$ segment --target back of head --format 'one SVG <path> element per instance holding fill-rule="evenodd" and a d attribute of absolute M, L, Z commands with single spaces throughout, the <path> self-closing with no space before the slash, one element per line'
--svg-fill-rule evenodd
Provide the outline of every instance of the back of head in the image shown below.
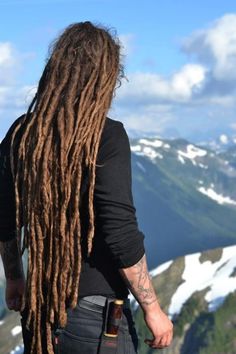
<path fill-rule="evenodd" d="M 87 238 L 88 253 L 91 252 L 94 229 L 94 218 L 93 201 L 96 161 L 99 144 L 107 113 L 111 103 L 116 83 L 122 72 L 119 59 L 119 44 L 106 29 L 95 26 L 89 22 L 71 24 L 52 45 L 50 56 L 40 79 L 37 92 L 23 120 L 15 129 L 12 136 L 12 155 L 11 166 L 15 183 L 17 232 L 20 239 L 20 228 L 24 226 L 23 248 L 28 248 L 28 270 L 25 303 L 29 309 L 27 325 L 34 331 L 32 346 L 32 352 L 42 353 L 42 333 L 46 333 L 47 347 L 48 353 L 53 353 L 51 327 L 55 323 L 63 327 L 66 322 L 66 306 L 74 307 L 77 302 L 81 260 L 81 246 L 80 241 L 81 231 L 79 206 L 80 200 L 80 188 L 85 169 L 89 176 L 88 199 L 89 226 Z M 17 131 L 21 128 L 23 132 L 18 146 L 17 161 L 14 161 Z M 42 323 L 42 311 L 47 321 Z"/>
<path fill-rule="evenodd" d="M 63 97 L 60 97 L 60 102 L 56 102 L 57 105 L 63 105 L 65 100 L 69 97 L 73 100 L 79 100 L 84 89 L 86 89 L 86 96 L 94 101 L 98 100 L 103 90 L 106 91 L 107 99 L 104 105 L 109 107 L 113 92 L 116 83 L 120 68 L 119 59 L 119 45 L 111 36 L 107 30 L 95 26 L 89 22 L 85 22 L 71 25 L 66 29 L 55 43 L 51 46 L 51 54 L 40 81 L 38 91 L 38 96 L 42 95 L 48 91 L 48 83 L 50 83 L 50 90 L 55 90 L 59 96 L 63 91 Z"/>

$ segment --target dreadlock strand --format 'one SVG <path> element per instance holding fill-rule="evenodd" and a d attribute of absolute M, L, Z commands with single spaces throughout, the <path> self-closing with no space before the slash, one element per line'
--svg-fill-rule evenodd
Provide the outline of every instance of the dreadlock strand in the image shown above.
<path fill-rule="evenodd" d="M 71 301 L 70 305 L 72 308 L 76 306 L 77 299 L 78 293 L 78 282 L 80 273 L 81 265 L 81 254 L 80 245 L 81 233 L 80 216 L 80 212 L 78 206 L 79 206 L 80 192 L 80 183 L 78 186 L 76 183 L 77 180 L 81 181 L 82 172 L 81 169 L 77 169 L 77 173 L 75 173 L 75 181 L 74 208 L 75 215 L 74 219 L 75 221 L 74 234 L 74 239 L 75 237 L 74 244 L 74 276 L 72 280 Z"/>
<path fill-rule="evenodd" d="M 36 338 L 35 343 L 36 351 L 37 353 L 41 353 L 42 351 L 41 332 L 41 304 L 40 297 L 38 297 L 38 311 L 36 315 L 36 321 L 35 319 L 36 325 Z"/>
<path fill-rule="evenodd" d="M 52 341 L 52 331 L 51 326 L 49 322 L 47 322 L 46 325 L 46 338 L 47 348 L 48 354 L 54 354 L 54 351 Z"/>
<path fill-rule="evenodd" d="M 40 222 L 37 215 L 35 215 L 35 229 L 37 236 L 37 254 L 38 252 L 37 259 L 37 280 L 38 278 L 37 285 L 37 296 L 40 300 L 40 304 L 43 304 L 44 302 L 44 298 L 42 286 L 42 281 L 44 277 L 43 270 L 43 265 L 42 265 L 44 250 L 44 246 L 42 228 L 41 230 Z"/>

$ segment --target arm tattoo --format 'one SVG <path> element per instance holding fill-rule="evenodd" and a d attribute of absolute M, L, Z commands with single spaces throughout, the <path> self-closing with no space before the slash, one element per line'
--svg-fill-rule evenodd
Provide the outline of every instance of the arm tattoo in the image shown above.
<path fill-rule="evenodd" d="M 23 270 L 22 261 L 20 253 L 17 242 L 17 239 L 15 239 L 5 242 L 0 242 L 0 252 L 1 254 L 4 267 L 6 279 L 14 280 L 20 278 L 22 278 L 23 274 Z"/>
<path fill-rule="evenodd" d="M 134 270 L 133 274 L 132 279 L 128 278 L 126 274 L 125 279 L 127 285 L 137 299 L 139 303 L 145 305 L 149 305 L 157 301 L 156 293 L 155 293 L 147 267 L 147 266 L 145 255 L 140 261 L 133 266 L 133 270 Z"/>

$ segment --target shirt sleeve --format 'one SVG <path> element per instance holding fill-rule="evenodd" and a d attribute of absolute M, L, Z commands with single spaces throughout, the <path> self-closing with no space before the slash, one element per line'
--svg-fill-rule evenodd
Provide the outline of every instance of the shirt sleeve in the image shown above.
<path fill-rule="evenodd" d="M 102 234 L 114 261 L 118 268 L 126 268 L 135 264 L 141 259 L 145 252 L 143 243 L 144 237 L 143 233 L 139 231 L 136 216 L 136 211 L 133 204 L 131 172 L 131 154 L 129 140 L 125 130 L 121 122 L 117 122 L 114 126 L 108 128 L 105 132 L 99 150 L 96 171 L 96 179 L 94 196 L 94 200 L 96 220 L 96 231 Z"/>
<path fill-rule="evenodd" d="M 16 219 L 15 200 L 15 196 L 14 185 L 10 165 L 10 142 L 7 136 L 0 144 L 0 241 L 4 242 L 9 241 L 16 236 Z"/>

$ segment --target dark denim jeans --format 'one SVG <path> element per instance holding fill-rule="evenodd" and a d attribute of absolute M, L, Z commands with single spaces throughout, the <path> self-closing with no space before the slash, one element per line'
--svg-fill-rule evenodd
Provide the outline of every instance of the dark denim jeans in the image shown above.
<path fill-rule="evenodd" d="M 68 320 L 65 328 L 56 330 L 54 336 L 55 354 L 98 354 L 98 350 L 104 325 L 104 320 L 105 314 L 99 311 L 83 308 L 79 304 L 72 310 L 68 310 Z M 119 331 L 117 351 L 114 351 L 114 354 L 137 354 L 138 340 L 133 321 L 131 311 L 130 309 L 123 309 L 123 315 Z M 24 353 L 28 354 L 27 344 L 29 343 L 29 333 L 25 330 L 23 322 L 22 323 L 25 349 Z"/>

